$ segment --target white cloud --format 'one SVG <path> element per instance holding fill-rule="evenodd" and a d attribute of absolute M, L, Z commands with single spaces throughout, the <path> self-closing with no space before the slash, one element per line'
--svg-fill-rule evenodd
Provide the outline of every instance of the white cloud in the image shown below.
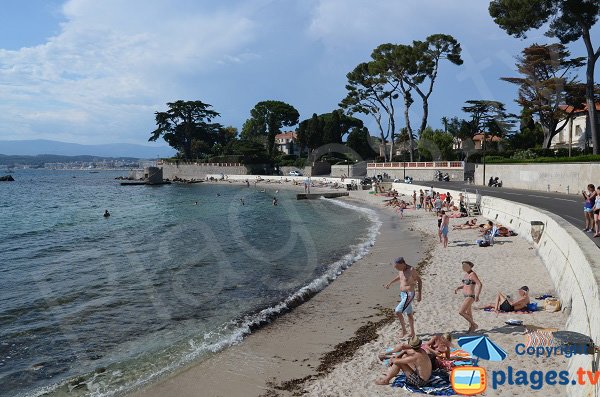
<path fill-rule="evenodd" d="M 0 107 L 0 139 L 40 137 L 53 138 L 47 130 L 61 131 L 61 136 L 80 134 L 83 128 L 88 132 L 98 132 L 88 141 L 138 141 L 147 135 L 149 121 L 152 125 L 152 113 L 165 102 L 189 93 L 189 80 L 227 64 L 251 61 L 255 57 L 243 47 L 254 39 L 256 26 L 250 18 L 234 9 L 203 6 L 195 2 L 183 2 L 176 4 L 167 0 L 152 1 L 136 0 L 69 0 L 63 9 L 66 20 L 61 27 L 61 32 L 38 46 L 11 51 L 0 49 L 0 89 L 4 98 Z"/>
<path fill-rule="evenodd" d="M 423 0 L 417 2 L 413 1 L 383 0 L 374 1 L 366 0 L 316 0 L 308 32 L 311 37 L 323 41 L 326 45 L 336 47 L 351 47 L 359 43 L 369 43 L 374 40 L 379 42 L 382 37 L 389 37 L 390 41 L 403 42 L 409 42 L 415 39 L 424 38 L 431 33 L 446 32 L 476 30 L 489 25 L 488 3 L 480 0 L 458 1 Z"/>

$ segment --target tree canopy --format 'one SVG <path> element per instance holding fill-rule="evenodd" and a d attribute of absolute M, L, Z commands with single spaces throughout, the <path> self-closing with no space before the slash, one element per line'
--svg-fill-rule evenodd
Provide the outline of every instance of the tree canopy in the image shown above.
<path fill-rule="evenodd" d="M 340 110 L 335 110 L 329 113 L 325 113 L 318 116 L 315 114 L 310 118 L 299 123 L 297 140 L 303 146 L 313 150 L 323 145 L 331 143 L 342 143 L 343 137 L 350 132 L 351 129 L 356 127 L 360 128 L 364 125 L 361 120 L 345 114 Z"/>
<path fill-rule="evenodd" d="M 558 43 L 547 45 L 534 44 L 524 49 L 521 57 L 517 58 L 517 69 L 523 77 L 506 77 L 501 79 L 519 86 L 519 95 L 516 101 L 531 115 L 536 115 L 544 129 L 544 135 L 543 148 L 549 148 L 553 137 L 559 133 L 566 125 L 572 116 L 572 112 L 568 113 L 563 105 L 570 105 L 578 108 L 585 99 L 584 95 L 585 91 L 572 75 L 573 70 L 584 65 L 583 58 L 570 58 L 570 53 L 563 44 Z"/>
<path fill-rule="evenodd" d="M 483 147 L 485 147 L 488 135 L 504 137 L 510 134 L 514 125 L 514 115 L 507 113 L 504 104 L 498 101 L 490 100 L 468 100 L 462 110 L 466 113 L 470 115 L 470 119 L 463 128 L 468 127 L 469 139 L 480 133 L 484 134 Z"/>
<path fill-rule="evenodd" d="M 155 112 L 155 118 L 157 127 L 151 134 L 149 141 L 156 141 L 162 136 L 169 145 L 179 151 L 185 159 L 190 159 L 194 156 L 208 154 L 214 145 L 219 139 L 219 134 L 222 128 L 221 124 L 212 122 L 212 120 L 221 114 L 211 109 L 212 106 L 201 101 L 189 101 L 177 100 L 179 101 L 166 103 L 169 109 L 165 112 Z"/>
<path fill-rule="evenodd" d="M 594 77 L 595 65 L 600 55 L 600 47 L 594 48 L 591 39 L 590 31 L 597 21 L 600 14 L 600 2 L 596 0 L 491 0 L 488 11 L 496 23 L 509 34 L 523 39 L 528 31 L 541 28 L 547 24 L 546 36 L 555 37 L 565 44 L 582 39 L 585 46 L 587 55 L 586 82 L 586 99 L 590 123 L 594 154 L 598 154 L 600 149 L 598 120 L 595 104 L 594 87 L 595 89 Z"/>
<path fill-rule="evenodd" d="M 371 137 L 367 128 L 363 127 L 354 127 L 348 135 L 347 142 L 348 147 L 358 153 L 363 160 L 373 159 L 378 155 L 373 149 L 374 142 L 373 144 Z"/>
<path fill-rule="evenodd" d="M 251 111 L 251 117 L 244 123 L 242 134 L 242 138 L 248 139 L 257 138 L 264 138 L 269 156 L 273 157 L 275 146 L 275 137 L 283 126 L 291 127 L 298 124 L 299 113 L 293 106 L 281 101 L 270 100 L 257 103 Z"/>

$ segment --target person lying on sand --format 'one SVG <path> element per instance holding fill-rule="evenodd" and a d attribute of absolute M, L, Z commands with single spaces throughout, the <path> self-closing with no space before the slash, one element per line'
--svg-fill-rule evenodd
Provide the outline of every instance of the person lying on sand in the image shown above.
<path fill-rule="evenodd" d="M 452 344 L 452 337 L 448 332 L 442 335 L 438 334 L 434 335 L 431 339 L 423 344 L 422 347 L 426 352 L 435 355 L 443 355 L 447 358 L 450 358 L 450 351 Z M 402 357 L 405 353 L 405 352 L 411 348 L 407 343 L 400 343 L 378 355 L 379 360 L 383 361 L 387 359 Z"/>
<path fill-rule="evenodd" d="M 455 225 L 453 226 L 453 230 L 471 229 L 479 227 L 477 225 L 477 218 L 474 218 L 470 220 L 465 222 L 464 224 L 459 225 Z"/>
<path fill-rule="evenodd" d="M 494 225 L 492 221 L 490 220 L 485 224 L 483 224 L 479 225 L 479 231 L 482 236 L 491 231 Z"/>
<path fill-rule="evenodd" d="M 483 307 L 484 309 L 493 305 L 494 311 L 497 315 L 501 311 L 505 312 L 509 312 L 518 311 L 526 309 L 528 304 L 530 303 L 529 290 L 528 286 L 523 286 L 517 291 L 518 299 L 514 300 L 510 300 L 509 296 L 502 294 L 504 293 L 499 292 L 497 296 L 494 304 Z"/>
<path fill-rule="evenodd" d="M 412 337 L 409 343 L 409 347 L 401 358 L 392 358 L 392 363 L 386 375 L 379 378 L 374 382 L 378 385 L 388 385 L 390 381 L 402 371 L 405 375 L 407 384 L 419 388 L 425 386 L 429 381 L 432 371 L 432 362 L 427 352 L 421 347 L 422 343 L 418 337 Z"/>

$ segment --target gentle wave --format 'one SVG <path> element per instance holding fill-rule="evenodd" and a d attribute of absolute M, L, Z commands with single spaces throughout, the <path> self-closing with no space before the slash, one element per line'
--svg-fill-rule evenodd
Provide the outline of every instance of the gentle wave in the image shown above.
<path fill-rule="evenodd" d="M 326 202 L 365 214 L 371 223 L 366 236 L 361 243 L 352 246 L 351 252 L 329 265 L 325 273 L 289 296 L 277 305 L 263 309 L 256 313 L 247 315 L 240 319 L 230 321 L 222 325 L 219 330 L 206 333 L 202 338 L 206 341 L 217 337 L 216 341 L 198 343 L 193 340 L 188 340 L 189 350 L 175 361 L 155 371 L 148 373 L 134 381 L 106 391 L 92 391 L 89 395 L 95 397 L 110 397 L 124 394 L 135 390 L 184 366 L 209 353 L 216 353 L 234 345 L 241 343 L 246 336 L 268 324 L 281 315 L 290 311 L 308 300 L 330 284 L 355 262 L 363 258 L 374 244 L 379 233 L 382 223 L 376 211 L 338 200 L 323 198 Z M 73 379 L 71 378 L 54 385 L 42 388 L 31 394 L 27 394 L 26 397 L 41 397 L 52 393 L 61 388 L 69 387 Z M 88 374 L 91 378 L 84 381 L 90 389 L 94 389 L 93 385 L 99 374 Z M 221 336 L 224 332 L 227 336 Z"/>

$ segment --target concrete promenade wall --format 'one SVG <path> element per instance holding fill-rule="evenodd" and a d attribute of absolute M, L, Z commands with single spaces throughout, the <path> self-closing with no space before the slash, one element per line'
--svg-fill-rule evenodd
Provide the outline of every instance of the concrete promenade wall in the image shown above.
<path fill-rule="evenodd" d="M 367 161 L 363 161 L 355 164 L 347 165 L 335 165 L 331 166 L 331 177 L 340 177 L 343 175 L 347 177 L 363 177 L 367 175 Z"/>
<path fill-rule="evenodd" d="M 205 179 L 206 176 L 210 174 L 231 174 L 246 175 L 247 171 L 246 167 L 242 165 L 234 166 L 223 166 L 203 164 L 182 164 L 178 165 L 172 164 L 162 164 L 163 174 L 163 178 L 172 180 L 176 177 L 182 179 L 193 179 L 200 180 Z"/>
<path fill-rule="evenodd" d="M 503 187 L 532 190 L 556 192 L 572 194 L 578 194 L 590 183 L 595 185 L 600 184 L 600 163 L 556 163 L 552 164 L 544 163 L 538 164 L 486 164 L 486 184 L 491 176 L 500 178 L 503 182 Z M 483 177 L 483 165 L 477 164 L 475 167 L 475 183 L 479 185 L 484 184 Z"/>
<path fill-rule="evenodd" d="M 482 196 L 481 203 L 483 216 L 511 228 L 534 244 L 550 275 L 564 310 L 569 315 L 565 329 L 590 336 L 596 345 L 600 345 L 600 258 L 597 246 L 581 231 L 560 217 L 549 212 L 518 203 L 488 196 Z M 580 367 L 586 370 L 598 369 L 593 366 L 593 355 L 573 355 L 569 362 L 569 371 L 572 377 Z M 600 396 L 600 384 L 593 386 L 589 384 L 585 386 L 567 385 L 567 391 L 570 396 Z M 538 243 L 531 237 L 531 221 L 541 221 L 545 228 Z M 393 188 L 402 193 L 411 194 L 413 190 L 425 189 L 427 186 L 400 184 L 393 184 Z M 460 192 L 450 191 L 452 195 Z"/>

